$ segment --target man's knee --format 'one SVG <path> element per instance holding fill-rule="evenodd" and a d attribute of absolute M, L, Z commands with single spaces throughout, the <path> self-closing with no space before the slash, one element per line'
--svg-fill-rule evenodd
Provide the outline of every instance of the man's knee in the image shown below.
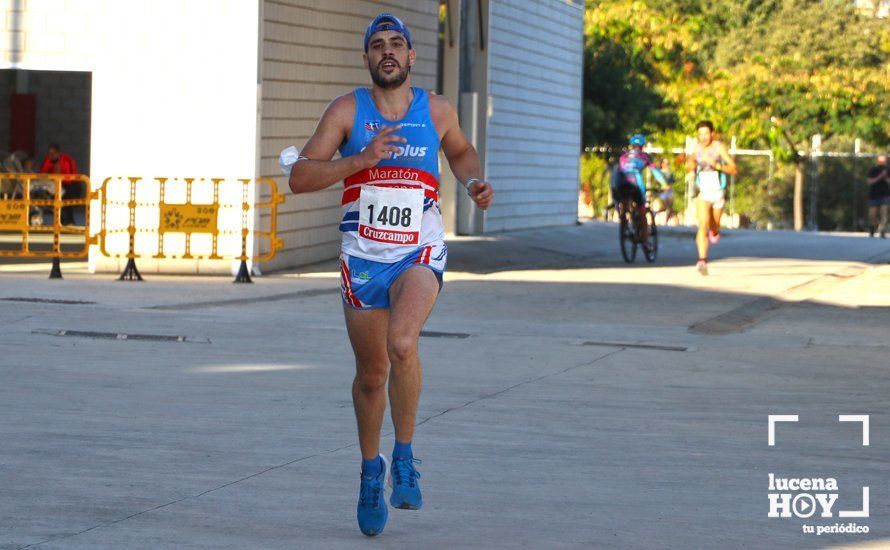
<path fill-rule="evenodd" d="M 399 336 L 393 336 L 388 339 L 387 347 L 388 353 L 391 363 L 396 364 L 401 364 L 411 360 L 417 356 L 417 341 L 409 337 Z"/>
<path fill-rule="evenodd" d="M 388 375 L 389 364 L 380 364 L 372 366 L 366 366 L 357 370 L 355 380 L 359 389 L 364 392 L 371 392 L 379 390 L 385 387 Z"/>

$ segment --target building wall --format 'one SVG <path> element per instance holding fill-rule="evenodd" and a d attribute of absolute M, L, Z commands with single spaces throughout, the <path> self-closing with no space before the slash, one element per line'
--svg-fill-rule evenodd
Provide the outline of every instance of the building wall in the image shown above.
<path fill-rule="evenodd" d="M 331 100 L 356 88 L 370 85 L 370 77 L 362 62 L 362 42 L 365 29 L 372 18 L 382 11 L 393 12 L 409 26 L 418 60 L 412 71 L 412 84 L 432 91 L 436 85 L 437 29 L 438 0 L 411 1 L 407 0 L 373 1 L 369 0 L 264 0 L 262 8 L 262 82 L 260 175 L 274 178 L 279 188 L 288 192 L 286 203 L 279 206 L 278 231 L 285 244 L 284 250 L 263 266 L 266 271 L 306 264 L 336 257 L 339 252 L 340 184 L 323 191 L 297 196 L 290 194 L 287 183 L 277 164 L 279 152 L 291 144 L 301 149 L 311 135 L 324 109 Z M 264 216 L 261 225 L 269 224 Z"/>
<path fill-rule="evenodd" d="M 263 269 L 274 270 L 336 257 L 339 247 L 340 186 L 302 196 L 291 195 L 276 163 L 279 152 L 290 144 L 303 148 L 328 102 L 370 81 L 362 62 L 361 40 L 368 21 L 381 11 L 393 11 L 410 25 L 419 60 L 412 73 L 413 84 L 430 90 L 436 87 L 438 0 L 218 0 L 210 11 L 202 0 L 130 0 L 121 3 L 104 0 L 0 0 L 0 68 L 48 71 L 82 71 L 92 73 L 90 171 L 94 183 L 111 176 L 273 177 L 288 199 L 279 207 L 278 228 L 286 248 Z M 580 141 L 581 101 L 582 3 L 562 0 L 491 0 L 486 19 L 488 123 L 483 134 L 487 175 L 499 192 L 485 224 L 486 231 L 569 223 L 575 221 Z M 146 268 L 190 272 L 202 270 L 199 264 L 161 263 Z M 256 223 L 268 227 L 269 216 L 260 216 Z M 546 37 L 547 52 L 541 52 L 541 37 Z M 94 268 L 106 260 L 94 255 Z M 455 0 L 451 8 L 458 14 L 460 4 Z"/>
<path fill-rule="evenodd" d="M 50 143 L 57 142 L 63 152 L 73 157 L 79 172 L 90 174 L 90 144 L 91 74 L 86 72 L 31 71 L 28 74 L 28 92 L 37 95 L 36 124 L 36 146 L 35 161 L 38 169 Z"/>
<path fill-rule="evenodd" d="M 488 74 L 489 116 L 486 137 L 486 174 L 496 190 L 495 200 L 485 219 L 485 232 L 575 223 L 577 217 L 578 175 L 581 140 L 583 5 L 562 0 L 491 0 L 488 45 Z"/>
<path fill-rule="evenodd" d="M 212 10 L 204 0 L 125 0 L 0 0 L 0 19 L 6 27 L 0 34 L 0 67 L 40 71 L 82 71 L 92 73 L 90 175 L 95 186 L 108 176 L 252 178 L 256 173 L 259 0 L 214 0 Z M 184 260 L 155 262 L 140 260 L 140 269 L 196 273 L 211 264 Z M 94 269 L 118 269 L 119 262 L 93 254 L 90 262 Z"/>
<path fill-rule="evenodd" d="M 35 122 L 36 138 L 34 161 L 38 168 L 51 142 L 57 142 L 63 151 L 73 157 L 80 172 L 90 174 L 90 148 L 91 72 L 43 71 L 19 71 L 0 68 L 0 154 L 11 150 L 10 140 L 11 96 L 16 93 L 27 93 L 36 95 L 36 118 Z"/>
<path fill-rule="evenodd" d="M 10 138 L 9 134 L 10 126 L 10 109 L 11 97 L 15 92 L 15 72 L 0 70 L 0 155 L 10 151 Z"/>

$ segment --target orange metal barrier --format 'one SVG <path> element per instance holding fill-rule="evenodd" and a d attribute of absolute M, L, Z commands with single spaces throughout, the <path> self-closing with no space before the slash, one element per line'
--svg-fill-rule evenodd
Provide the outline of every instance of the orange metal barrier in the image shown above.
<path fill-rule="evenodd" d="M 246 261 L 250 259 L 264 261 L 272 258 L 284 245 L 277 237 L 277 206 L 284 202 L 284 195 L 279 194 L 275 182 L 269 178 L 227 180 L 223 178 L 156 178 L 145 181 L 138 177 L 106 178 L 98 193 L 101 201 L 101 229 L 98 233 L 99 248 L 102 254 L 109 257 L 126 257 L 129 261 L 120 279 L 142 280 L 134 261 L 142 256 L 160 259 L 229 259 L 241 261 L 241 269 L 235 282 L 250 282 Z M 250 217 L 257 209 L 270 209 L 270 227 L 268 231 L 250 228 Z M 267 253 L 248 256 L 248 236 L 252 234 L 268 240 Z M 167 235 L 184 235 L 183 252 L 178 254 L 168 250 Z M 127 252 L 111 252 L 108 247 L 109 240 L 125 235 L 128 241 Z M 269 201 L 253 203 L 250 199 L 251 184 L 255 185 L 255 193 L 259 194 L 262 186 L 268 186 Z M 116 228 L 110 214 L 111 209 L 126 210 L 129 222 Z M 194 236 L 203 236 L 208 253 L 194 253 Z M 222 241 L 232 242 L 233 238 L 240 238 L 240 245 L 223 251 Z M 170 191 L 171 186 L 177 189 L 179 193 Z M 145 253 L 146 248 L 154 251 Z"/>
<path fill-rule="evenodd" d="M 3 184 L 0 188 L 0 233 L 21 234 L 21 248 L 16 250 L 0 250 L 0 257 L 53 258 L 53 268 L 49 278 L 61 278 L 59 258 L 84 258 L 88 256 L 89 246 L 95 242 L 90 236 L 90 201 L 99 195 L 91 191 L 89 178 L 81 174 L 67 174 L 1 173 L 0 180 Z M 61 225 L 61 209 L 83 205 L 85 215 L 84 226 Z M 65 199 L 62 192 L 66 181 L 84 182 L 85 192 L 83 198 Z M 32 238 L 33 234 L 40 235 L 52 234 L 52 250 L 32 250 Z M 62 235 L 83 236 L 82 247 L 74 251 L 62 251 Z M 52 224 L 43 226 L 44 208 L 52 208 Z M 40 198 L 41 190 L 45 198 Z"/>

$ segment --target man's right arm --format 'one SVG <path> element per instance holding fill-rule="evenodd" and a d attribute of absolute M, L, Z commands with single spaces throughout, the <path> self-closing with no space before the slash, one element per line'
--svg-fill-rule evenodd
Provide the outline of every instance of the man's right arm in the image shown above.
<path fill-rule="evenodd" d="M 687 185 L 693 185 L 695 181 L 697 164 L 694 154 L 687 154 L 686 163 L 686 173 L 684 179 Z"/>
<path fill-rule="evenodd" d="M 300 159 L 292 166 L 288 184 L 294 193 L 302 193 L 320 190 L 328 187 L 363 168 L 360 164 L 360 157 L 354 156 L 331 160 L 338 148 L 346 138 L 348 132 L 347 120 L 353 118 L 349 115 L 355 111 L 354 99 L 347 94 L 336 99 L 329 104 L 322 116 L 313 135 L 300 153 Z M 348 123 L 351 127 L 351 119 Z"/>
<path fill-rule="evenodd" d="M 393 134 L 400 126 L 391 126 L 381 129 L 371 142 L 361 153 L 331 161 L 334 154 L 346 138 L 352 126 L 355 110 L 355 102 L 353 94 L 347 94 L 336 99 L 329 105 L 318 124 L 315 132 L 300 153 L 300 159 L 292 166 L 289 181 L 289 188 L 295 193 L 304 193 L 324 189 L 361 170 L 376 166 L 379 161 L 389 157 L 392 152 L 398 151 L 398 146 L 392 144 L 404 143 L 406 140 Z"/>

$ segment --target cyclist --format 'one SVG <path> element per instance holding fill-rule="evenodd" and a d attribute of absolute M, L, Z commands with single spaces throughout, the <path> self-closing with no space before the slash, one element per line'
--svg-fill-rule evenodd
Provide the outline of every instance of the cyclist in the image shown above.
<path fill-rule="evenodd" d="M 636 204 L 640 212 L 642 244 L 643 248 L 648 250 L 648 223 L 646 217 L 647 204 L 646 197 L 646 186 L 642 171 L 648 167 L 656 180 L 663 186 L 667 184 L 666 179 L 653 160 L 643 149 L 647 142 L 646 137 L 638 132 L 629 139 L 630 149 L 621 155 L 618 163 L 614 169 L 611 183 L 615 207 L 617 212 L 619 203 L 623 203 L 628 207 L 631 200 Z"/>
<path fill-rule="evenodd" d="M 709 244 L 717 244 L 720 239 L 720 223 L 724 202 L 724 193 L 727 183 L 727 174 L 736 174 L 738 168 L 722 142 L 716 140 L 713 124 L 706 119 L 696 124 L 698 142 L 693 153 L 687 160 L 687 184 L 693 184 L 698 188 L 697 205 L 698 230 L 696 240 L 699 255 L 696 267 L 700 274 L 708 275 L 707 258 Z"/>

